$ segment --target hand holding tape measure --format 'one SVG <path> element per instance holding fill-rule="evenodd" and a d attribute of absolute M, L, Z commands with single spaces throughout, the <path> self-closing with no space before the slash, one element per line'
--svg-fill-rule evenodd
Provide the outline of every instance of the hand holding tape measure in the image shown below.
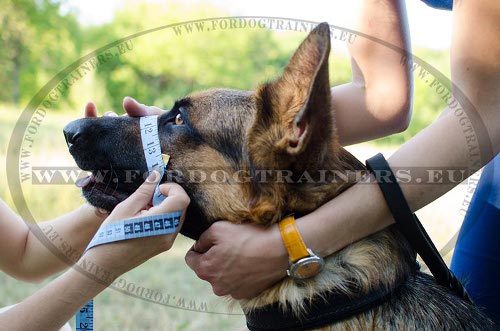
<path fill-rule="evenodd" d="M 186 209 L 189 204 L 190 200 L 186 193 L 178 184 L 170 183 L 159 185 L 163 173 L 153 170 L 143 184 L 128 198 L 117 206 L 103 223 L 90 243 L 80 261 L 87 260 L 98 266 L 105 268 L 106 274 L 114 278 L 132 269 L 159 254 L 170 249 L 181 227 Z M 94 310 L 93 299 L 80 309 L 76 317 L 76 330 L 94 330 L 93 319 Z M 160 192 L 162 196 L 159 203 L 151 205 L 152 200 Z M 104 287 L 100 289 L 86 299 L 90 299 L 101 291 Z M 113 281 L 111 279 L 107 279 L 103 282 Z"/>
<path fill-rule="evenodd" d="M 166 197 L 159 205 L 151 206 L 151 198 L 161 177 L 158 172 L 153 171 L 143 184 L 128 198 L 117 206 L 104 222 L 89 246 L 94 246 L 83 255 L 96 263 L 111 269 L 107 271 L 119 274 L 127 272 L 152 257 L 171 248 L 181 226 L 184 217 L 183 212 L 187 207 L 190 201 L 186 193 L 179 185 L 172 183 L 166 183 L 159 186 L 159 191 Z M 101 246 L 99 240 L 100 234 L 113 236 L 120 231 L 116 236 L 117 241 L 109 237 L 101 240 L 107 244 Z M 125 256 L 128 262 L 122 261 Z"/>

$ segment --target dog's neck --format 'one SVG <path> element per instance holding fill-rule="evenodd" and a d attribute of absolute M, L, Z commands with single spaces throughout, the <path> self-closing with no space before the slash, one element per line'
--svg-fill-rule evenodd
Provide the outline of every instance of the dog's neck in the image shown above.
<path fill-rule="evenodd" d="M 356 158 L 339 146 L 327 145 L 324 151 L 320 151 L 312 157 L 298 156 L 296 161 L 287 168 L 270 170 L 264 169 L 255 169 L 250 158 L 246 165 L 246 170 L 250 175 L 251 181 L 243 184 L 242 189 L 245 201 L 248 201 L 248 210 L 243 211 L 242 218 L 258 224 L 268 225 L 278 222 L 285 215 L 290 212 L 305 214 L 311 212 L 323 204 L 332 199 L 348 187 L 354 184 L 359 177 L 359 172 L 365 168 Z M 263 180 L 261 173 L 265 173 L 267 177 Z"/>

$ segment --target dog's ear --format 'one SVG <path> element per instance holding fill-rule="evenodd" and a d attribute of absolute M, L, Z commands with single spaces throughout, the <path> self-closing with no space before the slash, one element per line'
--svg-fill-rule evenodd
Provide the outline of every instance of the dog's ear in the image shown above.
<path fill-rule="evenodd" d="M 314 29 L 302 43 L 292 57 L 280 78 L 274 82 L 265 84 L 256 91 L 257 115 L 248 133 L 247 146 L 249 155 L 254 166 L 261 169 L 283 169 L 298 161 L 311 156 L 320 156 L 331 142 L 333 138 L 334 130 L 328 71 L 328 58 L 330 50 L 330 31 L 327 23 L 321 23 Z M 296 163 L 294 167 L 303 168 Z"/>

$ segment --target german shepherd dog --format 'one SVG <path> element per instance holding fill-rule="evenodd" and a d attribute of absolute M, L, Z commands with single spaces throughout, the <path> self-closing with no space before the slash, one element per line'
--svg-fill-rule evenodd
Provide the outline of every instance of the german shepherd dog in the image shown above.
<path fill-rule="evenodd" d="M 254 91 L 215 89 L 194 93 L 177 101 L 172 109 L 158 117 L 158 128 L 163 152 L 170 155 L 169 173 L 175 173 L 170 179 L 182 185 L 192 199 L 181 233 L 195 239 L 214 222 L 224 219 L 236 223 L 251 222 L 268 225 L 278 222 L 290 211 L 301 214 L 308 213 L 330 200 L 356 180 L 348 176 L 341 181 L 335 179 L 329 169 L 353 174 L 364 169 L 362 164 L 340 146 L 337 138 L 331 99 L 328 66 L 330 47 L 330 32 L 328 24 L 322 23 L 310 33 L 293 55 L 280 78 L 273 82 L 263 84 Z M 415 269 L 415 253 L 402 235 L 392 226 L 350 245 L 325 259 L 325 269 L 315 277 L 298 283 L 287 277 L 254 299 L 240 301 L 243 311 L 250 312 L 274 303 L 299 318 L 307 308 L 307 302 L 326 293 L 340 293 L 355 300 L 381 288 L 389 289 L 391 295 L 380 304 L 346 318 L 317 328 L 321 330 L 480 330 L 494 329 L 494 325 L 479 309 L 459 298 L 449 290 L 437 284 L 432 277 Z M 94 174 L 103 169 L 112 170 L 99 181 L 95 175 L 83 189 L 83 195 L 92 205 L 110 210 L 130 195 L 143 181 L 143 177 L 126 175 L 127 168 L 146 174 L 147 168 L 143 152 L 138 118 L 124 117 L 81 118 L 70 123 L 64 129 L 70 152 L 79 167 Z M 193 169 L 211 171 L 217 178 L 207 181 L 187 177 Z M 279 180 L 277 172 L 284 170 L 290 180 Z M 223 174 L 247 174 L 246 181 Z M 270 174 L 267 181 L 257 175 L 264 171 Z M 308 180 L 299 180 L 306 171 Z"/>

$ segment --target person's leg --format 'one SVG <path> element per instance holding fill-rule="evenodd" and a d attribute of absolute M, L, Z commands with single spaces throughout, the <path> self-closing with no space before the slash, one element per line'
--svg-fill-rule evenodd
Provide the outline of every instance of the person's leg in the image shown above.
<path fill-rule="evenodd" d="M 484 169 L 461 228 L 451 263 L 451 269 L 458 278 L 462 280 L 469 294 L 477 306 L 484 308 L 486 313 L 498 323 L 500 323 L 500 205 L 500 154 L 498 154 Z"/>

